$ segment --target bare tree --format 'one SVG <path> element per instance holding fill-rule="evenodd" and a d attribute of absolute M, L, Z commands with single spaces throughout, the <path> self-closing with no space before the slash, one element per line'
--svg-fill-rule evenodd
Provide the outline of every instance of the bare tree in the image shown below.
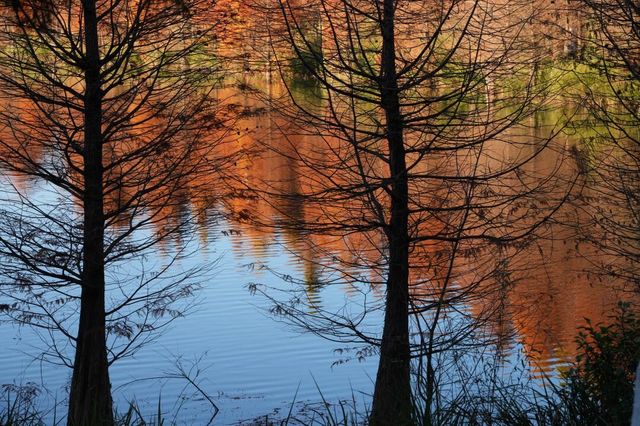
<path fill-rule="evenodd" d="M 174 247 L 164 261 L 150 255 L 158 246 L 189 235 L 191 218 L 184 200 L 200 197 L 196 176 L 215 172 L 223 164 L 214 151 L 224 121 L 210 95 L 218 71 L 213 62 L 200 59 L 213 25 L 202 19 L 209 5 L 199 0 L 173 1 L 19 0 L 2 4 L 0 79 L 1 107 L 0 168 L 4 182 L 0 224 L 1 288 L 5 315 L 42 330 L 50 345 L 48 355 L 73 368 L 67 421 L 69 425 L 114 424 L 109 365 L 154 336 L 154 331 L 181 314 L 187 305 L 181 300 L 192 293 L 198 283 L 197 270 L 184 270 L 178 261 L 188 254 L 186 244 Z M 72 360 L 68 355 L 69 343 L 76 352 Z"/>
<path fill-rule="evenodd" d="M 541 175 L 532 166 L 559 128 L 541 136 L 528 131 L 526 118 L 543 105 L 543 86 L 535 81 L 541 53 L 528 45 L 530 5 L 516 2 L 379 0 L 297 2 L 280 0 L 277 7 L 283 26 L 272 25 L 273 55 L 280 66 L 288 96 L 278 104 L 282 114 L 296 125 L 285 130 L 288 142 L 271 148 L 296 162 L 300 179 L 294 192 L 280 184 L 273 184 L 263 194 L 307 206 L 304 213 L 290 216 L 286 208 L 279 208 L 283 221 L 311 244 L 317 234 L 343 243 L 343 252 L 327 249 L 313 261 L 330 276 L 318 285 L 340 282 L 386 289 L 384 306 L 366 305 L 362 314 L 327 311 L 316 305 L 310 311 L 299 305 L 300 298 L 278 303 L 277 310 L 298 324 L 325 337 L 344 342 L 363 341 L 379 347 L 380 358 L 369 422 L 374 425 L 408 424 L 415 420 L 429 425 L 436 390 L 435 355 L 469 341 L 477 325 L 491 319 L 495 306 L 471 316 L 462 306 L 507 285 L 509 258 L 529 243 L 575 185 L 575 179 L 555 180 L 555 171 L 566 155 L 560 150 L 554 164 Z M 365 318 L 377 307 L 384 308 L 384 327 L 380 338 Z M 306 102 L 291 82 L 300 79 L 314 87 L 318 102 Z M 426 385 L 412 393 L 412 359 L 417 359 L 417 382 Z M 424 418 L 416 419 L 412 411 L 415 405 L 425 406 Z M 322 242 L 314 250 L 322 253 Z"/>
<path fill-rule="evenodd" d="M 592 117 L 594 136 L 591 145 L 595 148 L 589 157 L 591 175 L 597 176 L 597 187 L 593 195 L 595 201 L 591 212 L 602 232 L 585 237 L 610 255 L 609 260 L 598 265 L 604 273 L 634 285 L 637 291 L 640 280 L 636 266 L 640 258 L 640 241 L 637 236 L 640 225 L 640 201 L 638 183 L 640 179 L 640 86 L 640 7 L 636 2 L 617 0 L 582 0 L 575 3 L 583 5 L 581 16 L 583 24 L 582 37 L 582 60 L 588 65 L 590 74 L 585 77 L 585 95 L 583 101 L 585 112 Z"/>

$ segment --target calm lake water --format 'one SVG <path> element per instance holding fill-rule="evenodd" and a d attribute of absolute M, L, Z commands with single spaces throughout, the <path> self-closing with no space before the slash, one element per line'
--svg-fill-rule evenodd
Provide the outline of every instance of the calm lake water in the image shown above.
<path fill-rule="evenodd" d="M 110 370 L 117 406 L 123 411 L 127 401 L 136 400 L 146 412 L 154 413 L 159 399 L 169 418 L 175 414 L 182 424 L 205 424 L 211 416 L 209 403 L 183 379 L 175 378 L 178 364 L 190 371 L 197 381 L 220 409 L 215 424 L 232 424 L 270 415 L 285 417 L 295 397 L 295 413 L 308 403 L 317 404 L 322 396 L 332 403 L 355 398 L 362 409 L 369 402 L 376 371 L 376 355 L 359 356 L 363 346 L 331 342 L 278 321 L 268 312 L 272 304 L 262 296 L 250 292 L 250 284 L 259 283 L 286 290 L 295 286 L 269 271 L 302 279 L 314 275 L 313 264 L 307 261 L 305 237 L 274 227 L 262 229 L 249 221 L 221 219 L 201 223 L 189 247 L 197 251 L 183 266 L 214 265 L 196 296 L 196 304 L 187 315 L 172 322 L 161 335 L 134 355 L 115 364 Z M 576 226 L 550 225 L 545 238 L 517 256 L 513 264 L 519 268 L 515 287 L 504 294 L 505 314 L 488 332 L 505 338 L 501 345 L 506 374 L 522 360 L 536 376 L 543 372 L 552 375 L 572 357 L 576 349 L 573 339 L 584 318 L 602 321 L 621 295 L 591 277 L 592 250 L 576 237 Z M 35 384 L 44 388 L 40 400 L 41 407 L 49 407 L 65 399 L 70 372 L 67 368 L 40 362 L 37 357 L 45 345 L 33 330 L 3 322 L 0 326 L 0 383 Z M 251 187 L 266 181 L 295 182 L 297 171 L 287 158 L 271 153 L 256 156 L 237 165 L 237 175 Z M 248 147 L 254 144 L 276 143 L 280 137 L 274 113 L 263 110 L 239 125 L 238 143 Z M 359 310 L 364 296 L 346 284 L 307 289 L 306 296 L 328 310 L 346 309 Z M 263 217 L 277 219 L 277 208 L 262 200 L 237 198 L 220 210 L 251 211 Z M 567 152 L 580 143 L 577 137 L 557 136 L 554 153 L 539 158 L 533 166 L 540 171 L 555 167 L 561 152 Z M 580 223 L 583 206 L 574 204 L 564 207 L 557 217 L 559 223 Z M 161 263 L 170 258 L 172 247 L 160 247 L 147 255 Z M 16 184 L 28 188 L 34 198 L 43 197 L 38 182 L 23 181 Z M 258 102 L 245 99 L 246 94 L 230 93 L 246 106 L 256 106 Z M 482 300 L 464 308 L 471 313 L 482 310 Z M 372 326 L 381 325 L 381 315 L 377 313 L 368 319 Z M 383 297 L 379 289 L 372 289 L 365 294 L 372 299 Z M 302 208 L 294 204 L 286 209 Z"/>
<path fill-rule="evenodd" d="M 190 260 L 195 263 L 216 261 L 218 264 L 198 295 L 198 304 L 189 314 L 171 324 L 162 336 L 135 355 L 114 365 L 111 370 L 114 392 L 120 407 L 135 398 L 149 413 L 154 413 L 158 398 L 162 398 L 163 407 L 169 414 L 176 413 L 174 404 L 185 404 L 177 413 L 183 424 L 206 423 L 209 407 L 184 380 L 157 378 L 176 374 L 178 361 L 187 368 L 194 367 L 202 371 L 196 380 L 221 408 L 215 423 L 228 424 L 270 414 L 275 410 L 287 412 L 292 401 L 319 401 L 319 395 L 314 379 L 325 396 L 333 400 L 350 398 L 352 387 L 359 400 L 367 400 L 359 392 L 370 393 L 375 372 L 375 357 L 332 365 L 353 356 L 340 350 L 344 345 L 333 344 L 315 336 L 293 332 L 287 325 L 274 321 L 268 314 L 269 304 L 262 298 L 252 295 L 247 289 L 247 283 L 279 281 L 268 273 L 249 269 L 245 265 L 258 259 L 291 274 L 303 273 L 303 265 L 281 245 L 283 237 L 277 233 L 269 236 L 243 235 L 224 236 L 221 231 L 227 229 L 227 223 L 209 228 L 210 241 L 206 249 Z M 42 350 L 42 344 L 32 330 L 4 324 L 0 328 L 0 346 L 1 383 L 23 383 L 32 382 L 45 387 L 50 395 L 42 404 L 65 398 L 65 387 L 70 377 L 70 369 L 41 363 L 33 358 Z M 323 304 L 339 306 L 350 300 L 340 288 L 331 288 L 321 294 Z M 180 397 L 183 393 L 192 400 L 183 402 Z"/>

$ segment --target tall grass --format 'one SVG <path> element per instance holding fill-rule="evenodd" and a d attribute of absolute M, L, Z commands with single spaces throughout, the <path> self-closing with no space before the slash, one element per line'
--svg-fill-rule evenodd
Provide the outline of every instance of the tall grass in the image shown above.
<path fill-rule="evenodd" d="M 42 419 L 42 415 L 38 410 L 36 404 L 36 400 L 39 393 L 39 387 L 31 382 L 24 385 L 3 384 L 1 393 L 2 401 L 2 405 L 0 408 L 0 426 L 36 426 L 45 425 Z M 54 423 L 56 423 L 56 416 L 54 410 Z"/>

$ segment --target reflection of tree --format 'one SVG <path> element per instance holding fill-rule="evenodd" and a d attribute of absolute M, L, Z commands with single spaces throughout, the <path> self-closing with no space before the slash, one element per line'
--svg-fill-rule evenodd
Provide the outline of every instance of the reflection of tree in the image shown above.
<path fill-rule="evenodd" d="M 517 334 L 534 371 L 550 375 L 560 362 L 568 361 L 576 354 L 575 333 L 588 317 L 595 323 L 603 321 L 620 296 L 614 287 L 601 285 L 596 276 L 587 272 L 591 259 L 599 255 L 584 244 L 580 244 L 571 224 L 584 223 L 584 231 L 598 232 L 589 225 L 587 212 L 566 203 L 556 215 L 545 236 L 518 252 L 509 255 L 508 276 L 513 284 L 496 292 L 491 289 L 468 302 L 472 316 L 480 318 L 492 315 L 486 326 L 487 332 L 496 339 L 497 350 L 506 357 L 513 352 L 513 337 Z M 306 233 L 281 222 L 284 215 L 298 221 L 319 216 L 317 204 L 306 202 L 301 196 L 310 189 L 300 185 L 307 181 L 304 175 L 312 172 L 298 161 L 294 161 L 291 146 L 305 147 L 305 137 L 295 136 L 296 127 L 273 110 L 245 118 L 237 126 L 241 128 L 255 129 L 239 139 L 245 152 L 262 152 L 248 163 L 237 162 L 237 173 L 247 185 L 264 196 L 238 197 L 229 202 L 237 221 L 233 225 L 241 234 L 232 236 L 236 254 L 263 263 L 267 261 L 264 252 L 275 240 L 282 241 L 285 251 L 293 253 L 300 259 L 300 283 L 306 299 L 312 301 L 306 312 L 315 313 L 314 305 L 326 308 L 320 289 L 329 282 L 327 265 L 334 256 L 342 260 L 341 267 L 346 270 L 346 264 L 371 264 L 373 259 L 358 261 L 357 256 L 372 252 L 380 242 L 369 242 L 358 233 L 339 237 L 316 233 Z M 553 110 L 528 121 L 530 128 L 527 133 L 515 128 L 510 133 L 512 137 L 544 141 L 557 119 Z M 530 175 L 551 173 L 563 158 L 553 150 L 548 150 L 527 166 Z M 481 267 L 487 256 L 463 258 L 455 268 L 459 275 L 471 277 L 471 272 Z M 565 161 L 558 171 L 559 176 L 569 180 L 576 172 L 576 164 Z M 426 282 L 412 287 L 412 296 L 417 297 L 436 290 Z M 335 280 L 354 301 L 358 294 L 355 287 L 346 280 Z M 578 136 L 555 137 L 554 144 L 571 146 L 579 142 Z M 249 97 L 251 108 L 264 112 L 263 104 Z M 370 283 L 381 281 L 371 269 L 364 280 Z M 270 89 L 276 98 L 283 88 L 274 83 Z M 267 217 L 286 228 L 265 226 Z M 379 298 L 383 285 L 376 285 L 373 298 Z M 282 132 L 291 140 L 291 145 L 282 142 Z M 446 250 L 434 251 L 433 256 L 445 256 Z M 590 190 L 582 189 L 583 198 L 589 198 Z M 358 269 L 354 267 L 351 272 L 355 275 Z"/>
<path fill-rule="evenodd" d="M 426 406 L 428 422 L 436 391 L 434 355 L 467 341 L 475 328 L 456 325 L 488 320 L 497 309 L 491 306 L 472 319 L 461 306 L 483 299 L 510 281 L 499 277 L 508 271 L 508 260 L 527 245 L 532 235 L 558 206 L 559 200 L 540 201 L 539 194 L 554 189 L 561 199 L 572 182 L 553 179 L 563 154 L 544 172 L 530 167 L 546 149 L 549 138 L 519 134 L 525 127 L 514 127 L 533 109 L 531 80 L 537 59 L 529 50 L 514 51 L 513 46 L 527 46 L 518 37 L 526 19 L 509 13 L 519 6 L 512 3 L 488 11 L 478 2 L 403 2 L 391 1 L 320 1 L 312 3 L 278 2 L 285 27 L 283 40 L 274 32 L 274 51 L 278 55 L 285 80 L 301 72 L 296 65 L 290 74 L 286 66 L 301 63 L 307 79 L 316 83 L 321 101 L 311 105 L 288 84 L 289 100 L 281 103 L 281 111 L 297 125 L 286 131 L 286 141 L 273 149 L 283 156 L 295 159 L 299 170 L 297 199 L 303 195 L 305 215 L 290 217 L 280 209 L 288 227 L 327 240 L 340 241 L 345 251 L 316 259 L 329 277 L 323 281 L 383 286 L 386 290 L 384 330 L 381 338 L 364 327 L 369 305 L 362 317 L 318 309 L 310 315 L 295 305 L 280 306 L 296 322 L 326 337 L 344 341 L 363 340 L 380 347 L 380 360 L 370 420 L 373 424 L 408 424 L 411 408 L 410 371 L 412 357 L 418 357 L 418 382 L 426 384 L 413 394 Z M 274 183 L 263 192 L 286 200 L 293 195 Z M 303 17 L 316 15 L 321 11 L 311 32 L 308 25 L 302 25 Z M 497 30 L 501 18 L 513 23 L 504 30 Z M 293 63 L 286 55 L 286 44 L 293 45 Z M 302 141 L 293 134 L 308 136 Z M 322 48 L 317 49 L 319 32 Z"/>
<path fill-rule="evenodd" d="M 203 137 L 222 125 L 208 94 L 213 81 L 211 63 L 199 64 L 195 52 L 201 53 L 209 28 L 195 18 L 204 6 L 200 1 L 156 2 L 145 0 L 133 2 L 41 2 L 36 0 L 15 2 L 3 8 L 0 61 L 0 87 L 4 100 L 0 112 L 3 123 L 0 143 L 2 175 L 37 177 L 39 198 L 25 195 L 19 186 L 6 184 L 0 231 L 0 252 L 2 256 L 2 297 L 14 299 L 7 313 L 19 322 L 44 329 L 51 339 L 47 356 L 73 367 L 67 423 L 74 425 L 113 424 L 109 365 L 155 336 L 153 332 L 182 313 L 180 300 L 193 292 L 196 277 L 175 267 L 185 252 L 180 248 L 166 263 L 153 265 L 146 256 L 157 244 L 188 230 L 189 214 L 185 209 L 185 197 L 198 198 L 198 176 L 213 172 L 220 164 L 212 151 L 217 139 L 203 143 Z M 67 356 L 68 341 L 76 349 L 73 361 Z"/>
<path fill-rule="evenodd" d="M 594 173 L 598 175 L 601 193 L 593 195 L 598 200 L 592 214 L 603 232 L 596 237 L 586 236 L 615 258 L 626 257 L 626 264 L 609 264 L 603 262 L 601 266 L 605 274 L 623 279 L 637 286 L 640 279 L 637 268 L 640 257 L 640 167 L 640 134 L 637 129 L 640 121 L 640 8 L 637 2 L 617 0 L 580 0 L 584 6 L 583 13 L 591 28 L 591 33 L 585 34 L 586 62 L 592 67 L 584 78 L 586 94 L 584 103 L 589 114 L 593 115 L 595 136 L 590 142 L 597 144 L 601 152 L 600 161 L 591 161 Z"/>

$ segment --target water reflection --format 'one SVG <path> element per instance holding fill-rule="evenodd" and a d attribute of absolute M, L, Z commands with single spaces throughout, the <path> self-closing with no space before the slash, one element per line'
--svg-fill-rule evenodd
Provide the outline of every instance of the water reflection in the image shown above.
<path fill-rule="evenodd" d="M 584 205 L 587 193 L 598 190 L 581 172 L 573 159 L 582 142 L 580 134 L 568 135 L 558 132 L 557 112 L 552 112 L 550 117 L 541 113 L 495 142 L 483 159 L 483 166 L 489 169 L 506 160 L 515 162 L 527 155 L 532 155 L 553 135 L 551 147 L 535 157 L 519 173 L 500 182 L 501 188 L 487 190 L 515 193 L 527 185 L 533 186 L 552 174 L 558 179 L 547 187 L 546 198 L 530 198 L 527 203 L 537 202 L 546 207 L 555 205 L 562 197 L 568 199 L 552 219 L 540 227 L 537 237 L 496 252 L 495 247 L 466 246 L 456 261 L 447 298 L 454 301 L 465 286 L 480 282 L 473 297 L 466 297 L 472 315 L 487 319 L 487 326 L 502 351 L 518 350 L 510 342 L 515 338 L 523 345 L 534 371 L 549 372 L 571 359 L 576 351 L 574 336 L 586 317 L 595 322 L 604 321 L 616 302 L 625 296 L 617 282 L 602 283 L 592 272 L 594 261 L 603 255 L 582 240 L 584 233 L 593 232 Z M 383 271 L 375 266 L 384 264 L 384 251 L 380 249 L 380 236 L 374 232 L 332 233 L 305 232 L 292 226 L 291 221 L 319 222 L 329 216 L 335 218 L 364 211 L 355 200 L 349 200 L 351 210 L 345 214 L 343 206 L 319 205 L 305 202 L 302 195 L 318 190 L 325 177 L 299 158 L 302 153 L 309 158 L 326 157 L 336 146 L 326 138 L 320 140 L 304 132 L 262 102 L 228 87 L 228 96 L 241 98 L 245 106 L 262 112 L 242 120 L 240 128 L 251 129 L 239 136 L 243 149 L 255 153 L 237 166 L 237 174 L 242 178 L 237 191 L 256 190 L 259 195 L 235 199 L 228 205 L 240 234 L 251 236 L 254 245 L 248 256 L 260 260 L 265 247 L 280 236 L 286 248 L 297 256 L 303 267 L 302 280 L 311 305 L 321 304 L 322 286 L 334 281 L 327 266 L 332 259 L 351 266 L 341 277 L 346 294 L 352 294 L 357 277 L 372 286 L 377 297 L 382 296 L 377 284 L 382 281 Z M 445 267 L 451 253 L 448 244 L 417 245 L 414 250 L 412 295 L 417 299 L 431 300 L 446 284 L 436 270 Z M 282 87 L 258 79 L 244 81 L 275 97 L 283 91 Z M 437 235 L 447 221 L 422 221 L 423 233 Z M 514 207 L 513 214 L 525 219 L 521 226 L 534 224 L 526 214 L 532 206 L 528 204 Z M 509 281 L 503 291 L 495 292 L 495 280 Z M 366 271 L 358 269 L 363 264 L 375 265 Z M 425 162 L 423 167 L 437 166 L 437 162 Z M 370 173 L 375 174 L 376 163 L 370 163 Z M 247 249 L 237 243 L 238 255 Z M 428 194 L 432 198 L 438 189 L 434 188 Z"/>
<path fill-rule="evenodd" d="M 381 236 L 375 232 L 356 232 L 346 235 L 329 231 L 321 234 L 292 226 L 297 222 L 321 221 L 328 216 L 360 219 L 363 210 L 356 200 L 341 200 L 352 207 L 346 214 L 342 206 L 320 206 L 304 202 L 302 195 L 316 191 L 326 176 L 316 172 L 298 157 L 302 151 L 312 158 L 327 157 L 326 147 L 336 148 L 331 140 L 318 140 L 286 120 L 265 101 L 246 90 L 253 85 L 275 98 L 283 94 L 282 86 L 256 78 L 246 78 L 241 85 L 229 84 L 215 94 L 229 104 L 229 112 L 240 115 L 231 135 L 220 129 L 211 129 L 210 140 L 227 139 L 211 155 L 233 158 L 232 167 L 200 174 L 194 179 L 179 182 L 171 202 L 158 207 L 158 216 L 167 218 L 167 222 L 157 221 L 155 231 L 161 234 L 190 221 L 179 219 L 194 216 L 201 247 L 213 252 L 219 249 L 221 231 L 228 237 L 229 249 L 238 263 L 266 264 L 276 270 L 294 274 L 302 281 L 310 312 L 341 301 L 329 283 L 342 283 L 337 287 L 347 298 L 356 299 L 360 296 L 353 283 L 366 282 L 375 300 L 382 296 L 384 249 L 380 249 Z M 589 317 L 594 322 L 602 321 L 621 295 L 614 283 L 602 283 L 589 272 L 595 261 L 604 261 L 596 249 L 583 242 L 581 236 L 592 231 L 584 206 L 591 194 L 599 191 L 590 184 L 580 188 L 583 196 L 573 198 L 560 209 L 553 222 L 545 224 L 539 237 L 521 246 L 509 247 L 498 253 L 491 247 L 465 247 L 456 262 L 450 284 L 443 281 L 436 269 L 446 267 L 451 248 L 442 242 L 414 247 L 412 293 L 416 299 L 430 300 L 449 284 L 447 298 L 454 300 L 466 285 L 483 281 L 488 290 L 500 276 L 510 283 L 501 292 L 483 291 L 483 286 L 476 287 L 476 295 L 466 298 L 469 315 L 490 319 L 486 327 L 505 355 L 517 350 L 513 337 L 522 343 L 535 372 L 550 372 L 571 358 L 576 350 L 574 339 L 577 328 Z M 575 146 L 581 146 L 580 136 L 561 135 L 554 138 L 553 148 L 531 161 L 522 175 L 510 178 L 499 191 L 511 192 L 514 185 L 526 185 L 555 171 L 564 177 L 556 195 L 561 196 L 578 171 L 570 159 Z M 529 141 L 543 140 L 552 131 L 539 116 L 496 142 L 482 165 L 489 168 L 504 158 L 515 160 L 527 153 L 504 142 L 525 141 L 532 151 L 537 147 Z M 440 233 L 450 218 L 442 216 L 421 223 L 423 234 Z M 441 189 L 423 187 L 424 193 L 444 201 L 456 188 Z M 13 182 L 21 191 L 37 186 L 34 181 L 13 177 Z M 212 223 L 221 210 L 232 219 L 222 229 Z M 441 166 L 447 159 L 437 159 L 422 166 L 438 168 L 440 173 L 456 172 Z M 108 202 L 118 206 L 127 195 L 115 191 Z M 40 162 L 45 155 L 41 150 L 32 150 L 25 153 Z M 251 363 L 261 359 L 264 348 L 253 348 Z M 171 243 L 177 247 L 188 244 L 179 232 Z M 258 280 L 273 280 L 274 276 L 265 271 L 254 276 Z M 339 271 L 333 269 L 332 262 L 338 260 L 349 268 Z M 131 220 L 125 216 L 119 216 L 113 226 Z M 377 164 L 372 162 L 366 166 L 375 176 Z M 166 338 L 178 341 L 183 337 L 170 334 Z M 171 252 L 172 247 L 161 245 L 161 251 Z M 29 105 L 20 105 L 20 110 L 28 113 Z M 220 196 L 221 182 L 226 187 L 225 194 Z M 362 263 L 375 266 L 363 270 Z"/>

